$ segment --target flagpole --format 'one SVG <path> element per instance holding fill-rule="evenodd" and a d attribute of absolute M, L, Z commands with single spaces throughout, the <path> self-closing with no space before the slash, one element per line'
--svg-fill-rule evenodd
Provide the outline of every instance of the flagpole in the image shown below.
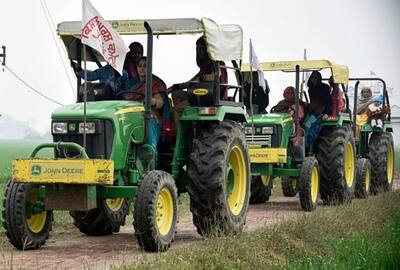
<path fill-rule="evenodd" d="M 304 92 L 305 75 L 305 73 L 303 69 L 302 76 L 302 81 L 301 86 L 300 99 L 303 100 Z M 306 49 L 304 49 L 304 60 L 308 60 L 306 58 Z"/>
<path fill-rule="evenodd" d="M 252 133 L 251 139 L 252 137 L 252 143 L 254 140 L 254 116 L 252 99 L 253 95 L 253 73 L 251 60 L 250 63 L 250 84 L 251 82 L 250 89 L 250 94 L 249 101 L 251 117 L 252 129 Z M 250 40 L 250 60 L 253 58 L 252 51 L 253 53 L 251 38 Z"/>
<path fill-rule="evenodd" d="M 87 117 L 86 113 L 87 99 L 87 78 L 86 55 L 86 46 L 85 44 L 81 44 L 83 45 L 84 67 L 84 81 L 85 79 L 84 86 L 83 96 L 84 102 L 84 108 L 83 127 L 84 125 L 83 132 L 83 147 L 86 151 L 86 127 Z"/>

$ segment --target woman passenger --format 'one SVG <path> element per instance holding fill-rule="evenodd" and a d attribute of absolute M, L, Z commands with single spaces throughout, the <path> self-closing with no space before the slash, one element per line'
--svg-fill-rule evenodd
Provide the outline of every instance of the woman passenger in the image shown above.
<path fill-rule="evenodd" d="M 361 114 L 366 112 L 368 108 L 368 107 L 373 101 L 372 92 L 370 87 L 363 87 L 361 91 L 361 96 L 357 101 L 357 114 Z"/>
<path fill-rule="evenodd" d="M 158 77 L 152 74 L 152 97 L 151 101 L 152 113 L 153 117 L 150 122 L 150 130 L 149 137 L 147 142 L 153 149 L 155 154 L 157 151 L 157 144 L 159 139 L 161 135 L 162 127 L 162 110 L 164 103 L 164 101 L 161 95 L 162 93 L 166 93 L 166 84 Z M 129 79 L 127 85 L 134 93 L 130 93 L 126 94 L 125 99 L 135 101 L 143 101 L 145 96 L 146 76 L 146 57 L 143 56 L 139 58 L 137 65 L 137 71 L 138 73 L 136 77 Z"/>

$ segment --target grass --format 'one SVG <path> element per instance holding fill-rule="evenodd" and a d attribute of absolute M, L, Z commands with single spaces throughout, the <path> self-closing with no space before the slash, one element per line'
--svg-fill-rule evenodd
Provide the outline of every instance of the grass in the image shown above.
<path fill-rule="evenodd" d="M 298 218 L 270 226 L 262 230 L 226 237 L 210 238 L 189 247 L 183 247 L 153 256 L 147 256 L 141 261 L 135 264 L 115 267 L 115 269 L 236 269 L 284 269 L 288 268 L 309 269 L 362 269 L 366 268 L 375 269 L 395 269 L 399 261 L 400 237 L 400 191 L 369 198 L 368 200 L 357 200 L 350 204 L 337 207 L 320 209 L 314 213 L 302 215 Z"/>
<path fill-rule="evenodd" d="M 319 256 L 313 257 L 306 253 L 301 257 L 284 266 L 291 269 L 397 269 L 400 264 L 400 213 L 396 213 L 398 214 L 386 224 L 384 228 L 383 233 L 371 236 L 365 232 L 358 233 L 352 237 L 346 238 L 333 248 L 334 251 L 332 256 L 326 258 Z"/>

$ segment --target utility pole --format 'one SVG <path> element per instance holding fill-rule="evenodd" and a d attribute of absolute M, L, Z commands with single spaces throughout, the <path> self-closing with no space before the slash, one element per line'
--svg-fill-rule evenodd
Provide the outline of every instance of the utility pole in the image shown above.
<path fill-rule="evenodd" d="M 6 46 L 2 46 L 2 53 L 0 54 L 0 58 L 4 59 L 2 61 L 3 72 L 4 70 L 4 68 L 6 64 Z"/>

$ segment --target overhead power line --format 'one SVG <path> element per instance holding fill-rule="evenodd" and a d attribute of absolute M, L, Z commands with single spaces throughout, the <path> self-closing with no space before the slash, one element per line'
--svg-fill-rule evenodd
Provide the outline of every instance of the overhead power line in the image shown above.
<path fill-rule="evenodd" d="M 55 25 L 50 12 L 48 8 L 45 0 L 41 0 L 40 3 L 46 19 L 52 38 L 56 46 L 58 54 L 61 60 L 65 73 L 67 77 L 73 94 L 76 99 L 76 96 L 74 88 L 70 77 L 68 73 L 64 59 L 62 56 L 57 40 L 54 35 L 53 29 L 55 29 Z M 66 54 L 65 47 L 64 49 L 64 54 Z M 51 19 L 51 23 L 50 21 Z"/>
<path fill-rule="evenodd" d="M 5 68 L 12 74 L 21 82 L 31 90 L 37 94 L 50 101 L 59 105 L 63 106 L 64 104 L 61 103 L 43 94 L 39 91 L 34 88 L 26 82 L 13 71 L 11 70 L 9 66 L 5 64 Z"/>

